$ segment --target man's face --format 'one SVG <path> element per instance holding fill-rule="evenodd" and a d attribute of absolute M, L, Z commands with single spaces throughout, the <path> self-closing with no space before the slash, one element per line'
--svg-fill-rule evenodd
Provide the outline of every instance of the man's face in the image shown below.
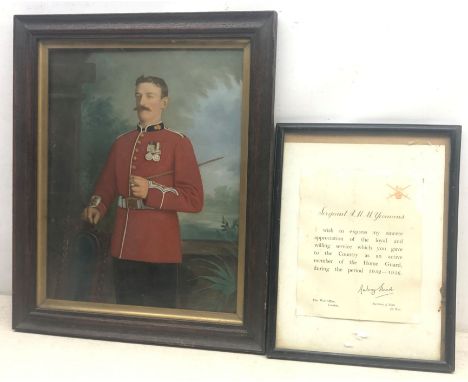
<path fill-rule="evenodd" d="M 145 82 L 137 85 L 135 92 L 136 109 L 140 122 L 145 123 L 155 123 L 161 121 L 162 112 L 166 107 L 169 99 L 166 97 L 161 98 L 161 88 L 154 84 Z"/>

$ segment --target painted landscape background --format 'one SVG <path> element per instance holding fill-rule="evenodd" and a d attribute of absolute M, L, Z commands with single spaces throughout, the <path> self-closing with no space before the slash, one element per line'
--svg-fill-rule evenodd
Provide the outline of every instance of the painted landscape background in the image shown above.
<path fill-rule="evenodd" d="M 134 99 L 135 81 L 141 74 L 164 78 L 169 88 L 169 106 L 162 118 L 165 125 L 188 136 L 192 142 L 199 163 L 218 157 L 224 158 L 200 168 L 206 197 L 202 213 L 192 214 L 179 213 L 184 251 L 184 261 L 179 272 L 183 277 L 180 301 L 181 307 L 204 310 L 231 311 L 235 309 L 237 270 L 240 166 L 241 162 L 242 50 L 229 50 L 159 49 L 155 50 L 95 50 L 57 50 L 50 53 L 49 90 L 49 199 L 48 266 L 58 273 L 48 279 L 48 294 L 53 297 L 95 301 L 112 299 L 111 272 L 108 258 L 104 258 L 104 264 L 94 264 L 96 257 L 93 253 L 101 251 L 113 229 L 113 209 L 95 228 L 84 234 L 75 218 L 88 201 L 113 141 L 118 135 L 136 128 L 137 122 Z M 102 276 L 95 276 L 97 265 Z"/>

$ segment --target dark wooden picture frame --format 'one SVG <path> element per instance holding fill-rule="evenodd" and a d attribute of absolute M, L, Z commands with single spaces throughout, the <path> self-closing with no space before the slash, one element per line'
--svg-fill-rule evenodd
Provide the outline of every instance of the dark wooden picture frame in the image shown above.
<path fill-rule="evenodd" d="M 455 368 L 456 253 L 457 247 L 458 184 L 460 163 L 461 126 L 368 124 L 285 124 L 277 124 L 276 141 L 272 249 L 272 255 L 270 263 L 267 356 L 271 358 L 341 364 L 439 372 L 453 372 Z M 325 303 L 332 306 L 325 314 L 313 312 L 307 316 L 298 311 L 299 281 L 299 264 L 299 244 L 289 245 L 295 240 L 300 243 L 299 228 L 287 236 L 292 219 L 297 219 L 298 227 L 306 221 L 297 218 L 302 207 L 292 205 L 291 200 L 300 200 L 299 180 L 296 186 L 294 175 L 290 176 L 306 159 L 300 156 L 302 152 L 326 153 L 319 161 L 308 160 L 307 166 L 319 169 L 325 173 L 324 179 L 332 179 L 344 199 L 352 188 L 340 188 L 337 172 L 323 170 L 325 161 L 340 161 L 332 156 L 345 149 L 343 143 L 351 147 L 346 157 L 348 161 L 354 163 L 350 152 L 361 158 L 357 151 L 366 149 L 364 142 L 376 148 L 394 145 L 390 150 L 402 143 L 403 150 L 417 150 L 422 147 L 438 150 L 434 145 L 443 140 L 445 149 L 437 161 L 441 170 L 438 174 L 441 189 L 438 206 L 443 213 L 442 222 L 433 237 L 426 237 L 429 246 L 438 247 L 432 252 L 440 263 L 437 281 L 431 287 L 435 302 L 428 310 L 421 310 L 421 317 L 414 325 L 403 320 L 391 322 L 388 318 L 372 319 L 328 315 L 331 311 L 341 304 L 340 300 L 327 300 L 328 290 L 325 284 L 317 284 L 317 292 L 308 293 L 308 301 L 318 305 Z M 406 327 L 417 328 L 430 322 L 432 316 L 439 318 L 434 323 L 433 355 L 426 355 L 422 339 L 431 336 L 424 331 L 407 338 L 401 336 Z M 385 203 L 404 199 L 410 202 L 418 185 L 412 185 L 412 190 L 399 188 L 395 191 L 390 190 L 385 182 L 381 182 Z M 327 216 L 334 233 L 329 235 L 340 236 L 341 216 L 351 219 L 356 217 L 351 211 L 356 204 L 339 216 L 331 214 Z M 331 198 L 319 191 L 308 195 L 316 195 L 319 200 L 314 206 L 326 205 L 332 210 Z M 332 267 L 325 277 L 334 282 L 336 291 L 343 287 Z M 340 169 L 341 179 L 354 169 L 345 162 L 333 168 Z M 371 160 L 358 159 L 366 170 L 375 168 Z M 432 279 L 421 264 L 421 282 Z M 392 172 L 370 172 L 370 183 L 374 182 L 373 174 L 384 177 Z M 320 278 L 324 273 L 315 272 L 307 274 L 309 278 Z M 387 342 L 377 340 L 385 337 L 385 331 L 394 338 Z M 361 285 L 373 285 L 369 276 L 359 276 L 366 277 Z M 327 182 L 318 180 L 314 187 L 326 187 Z M 321 232 L 320 223 L 311 222 L 316 232 Z M 391 348 L 396 343 L 402 343 L 398 352 Z M 311 258 L 320 252 L 303 252 Z M 422 260 L 424 266 L 435 259 Z M 374 158 L 384 155 L 376 151 Z M 420 251 L 422 258 L 429 251 Z M 343 293 L 355 293 L 354 288 Z M 423 241 L 422 237 L 414 235 L 417 240 Z M 298 142 L 309 146 L 299 147 Z M 347 184 L 359 184 L 360 180 Z M 400 302 L 407 296 L 401 295 Z M 316 296 L 324 296 L 323 301 Z M 416 350 L 406 350 L 414 346 Z M 320 221 L 318 217 L 310 220 Z M 368 253 L 371 258 L 376 254 Z M 428 168 L 423 161 L 423 168 Z M 332 250 L 325 255 L 332 255 Z"/>
<path fill-rule="evenodd" d="M 265 350 L 267 283 L 267 259 L 270 242 L 271 187 L 274 146 L 273 109 L 276 37 L 276 12 L 258 12 L 137 14 L 67 15 L 14 16 L 14 143 L 13 258 L 13 329 L 20 331 L 98 339 L 223 350 L 263 354 Z M 47 176 L 41 166 L 52 148 L 47 146 L 47 124 L 43 122 L 44 106 L 47 102 L 41 80 L 42 73 L 49 71 L 41 55 L 44 44 L 51 41 L 59 44 L 104 43 L 114 44 L 118 50 L 121 41 L 131 44 L 161 41 L 165 44 L 190 43 L 213 46 L 240 42 L 248 47 L 248 96 L 245 102 L 247 134 L 244 139 L 245 150 L 241 160 L 246 169 L 244 190 L 245 220 L 243 243 L 243 260 L 240 264 L 244 285 L 238 285 L 238 291 L 242 294 L 240 314 L 236 319 L 215 314 L 185 316 L 140 310 L 105 308 L 47 299 L 45 275 L 44 233 L 47 229 L 46 211 L 47 197 L 41 190 Z"/>

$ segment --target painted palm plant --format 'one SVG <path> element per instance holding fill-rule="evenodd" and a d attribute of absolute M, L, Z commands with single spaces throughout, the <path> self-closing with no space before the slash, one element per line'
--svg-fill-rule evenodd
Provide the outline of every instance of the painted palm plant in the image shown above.
<path fill-rule="evenodd" d="M 236 275 L 232 262 L 226 261 L 225 257 L 217 256 L 212 259 L 199 259 L 200 266 L 203 266 L 209 274 L 205 275 L 201 275 L 196 278 L 199 280 L 205 280 L 208 284 L 208 285 L 197 290 L 198 293 L 211 290 L 218 292 L 221 297 L 217 302 L 213 301 L 212 309 L 218 311 L 223 311 L 228 310 L 228 307 L 232 306 L 235 302 L 237 288 Z"/>
<path fill-rule="evenodd" d="M 210 303 L 205 308 L 210 310 L 223 311 L 235 310 L 235 306 L 237 291 L 237 245 L 232 247 L 233 249 L 222 255 L 213 255 L 208 257 L 199 258 L 195 260 L 199 269 L 203 269 L 203 273 L 195 278 L 198 282 L 199 288 L 195 290 L 196 294 L 214 292 L 220 297 L 217 299 L 210 299 Z M 223 216 L 220 230 L 218 230 L 221 239 L 231 242 L 237 242 L 238 236 L 238 220 L 229 221 Z"/>

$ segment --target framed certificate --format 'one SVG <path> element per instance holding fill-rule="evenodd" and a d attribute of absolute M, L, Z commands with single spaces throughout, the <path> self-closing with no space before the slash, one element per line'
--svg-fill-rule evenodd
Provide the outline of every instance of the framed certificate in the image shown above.
<path fill-rule="evenodd" d="M 14 330 L 101 339 L 260 353 L 265 353 L 268 245 L 270 237 L 270 216 L 273 152 L 273 100 L 276 23 L 276 12 L 65 15 L 15 16 L 14 54 L 14 197 L 13 324 Z"/>
<path fill-rule="evenodd" d="M 403 125 L 279 124 L 277 131 L 274 212 L 273 254 L 270 265 L 270 290 L 267 350 L 268 357 L 311 361 L 446 372 L 454 371 L 456 260 L 458 185 L 461 126 Z"/>

